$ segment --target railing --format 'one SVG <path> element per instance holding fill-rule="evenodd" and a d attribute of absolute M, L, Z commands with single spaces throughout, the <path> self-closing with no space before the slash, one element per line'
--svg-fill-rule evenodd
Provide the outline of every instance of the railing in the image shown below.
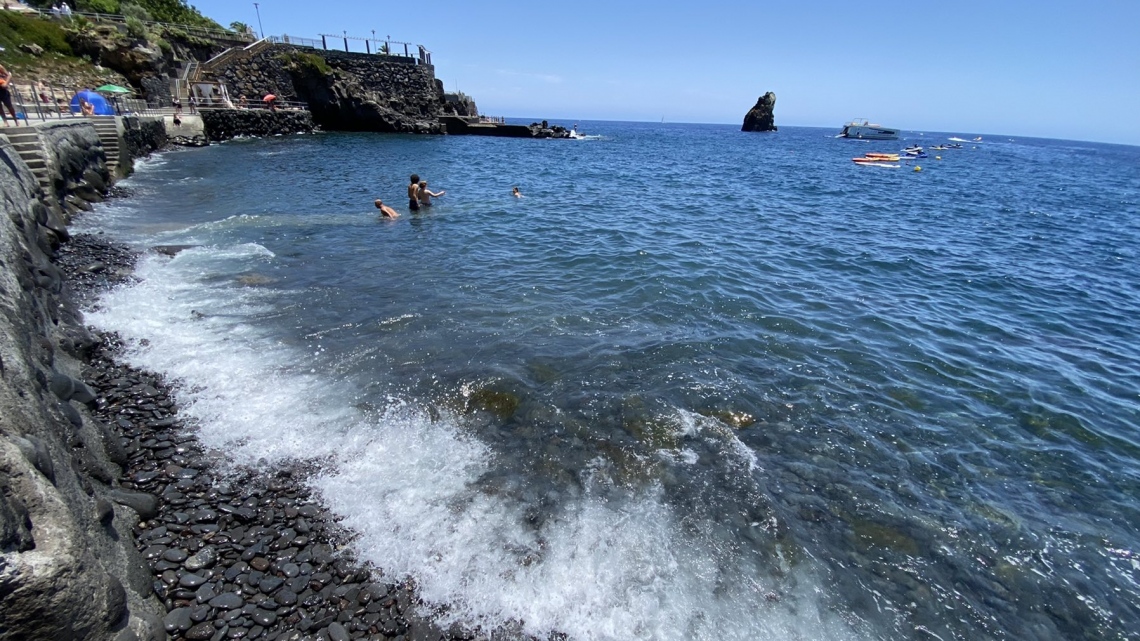
<path fill-rule="evenodd" d="M 339 50 L 339 47 L 329 47 L 330 42 L 334 44 L 343 43 L 344 51 L 352 53 L 349 42 L 363 42 L 365 51 L 355 53 L 363 53 L 371 55 L 384 55 L 409 58 L 417 60 L 419 64 L 431 65 L 431 52 L 422 46 L 407 42 L 384 40 L 332 34 L 322 34 L 319 40 L 315 39 L 292 36 L 286 34 L 281 36 L 269 36 L 265 39 L 275 44 L 282 44 L 314 49 L 329 50 Z"/>
<path fill-rule="evenodd" d="M 71 101 L 75 94 L 90 88 L 77 87 L 47 86 L 43 85 L 30 90 L 11 87 L 11 95 L 13 104 L 22 121 L 29 122 L 34 119 L 45 121 L 53 119 L 76 118 L 84 117 L 79 110 L 71 106 Z M 166 115 L 173 113 L 173 109 L 154 109 L 149 107 L 145 100 L 120 96 L 106 99 L 118 115 Z M 11 117 L 6 112 L 5 117 Z"/>
<path fill-rule="evenodd" d="M 228 110 L 269 111 L 309 111 L 308 104 L 300 101 L 279 100 L 275 100 L 273 107 L 263 101 L 249 101 L 243 104 L 239 101 L 232 106 L 199 106 L 197 111 Z"/>

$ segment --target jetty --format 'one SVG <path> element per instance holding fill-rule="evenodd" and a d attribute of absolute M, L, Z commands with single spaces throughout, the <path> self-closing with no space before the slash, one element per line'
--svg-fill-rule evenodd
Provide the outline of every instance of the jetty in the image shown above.
<path fill-rule="evenodd" d="M 493 119 L 477 116 L 440 116 L 439 121 L 444 127 L 447 134 L 452 135 L 470 135 L 517 138 L 534 138 L 567 139 L 575 137 L 573 130 L 557 125 L 552 126 L 545 120 L 540 123 L 533 123 L 529 125 L 508 124 L 500 119 Z"/>

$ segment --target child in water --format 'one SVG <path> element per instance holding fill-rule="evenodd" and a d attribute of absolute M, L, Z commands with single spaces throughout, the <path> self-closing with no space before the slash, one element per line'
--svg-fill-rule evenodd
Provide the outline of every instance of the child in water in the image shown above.
<path fill-rule="evenodd" d="M 439 197 L 445 195 L 447 191 L 433 192 L 427 189 L 428 184 L 426 180 L 419 183 L 419 189 L 417 194 L 421 205 L 425 207 L 433 206 L 432 205 L 431 197 Z"/>

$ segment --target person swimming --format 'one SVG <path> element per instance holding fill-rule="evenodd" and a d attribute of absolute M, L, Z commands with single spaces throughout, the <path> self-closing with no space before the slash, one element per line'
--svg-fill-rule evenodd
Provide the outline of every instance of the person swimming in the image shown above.
<path fill-rule="evenodd" d="M 427 207 L 433 204 L 431 200 L 432 197 L 439 197 L 445 195 L 447 191 L 433 192 L 427 189 L 428 184 L 426 180 L 419 183 L 419 188 L 417 194 L 421 205 Z"/>
<path fill-rule="evenodd" d="M 376 199 L 374 202 L 375 207 L 381 212 L 381 217 L 389 219 L 399 218 L 400 214 L 390 207 L 384 204 L 381 199 Z"/>
<path fill-rule="evenodd" d="M 524 197 L 521 193 L 519 187 L 515 186 L 512 191 L 512 195 L 516 198 L 520 198 L 520 199 Z"/>

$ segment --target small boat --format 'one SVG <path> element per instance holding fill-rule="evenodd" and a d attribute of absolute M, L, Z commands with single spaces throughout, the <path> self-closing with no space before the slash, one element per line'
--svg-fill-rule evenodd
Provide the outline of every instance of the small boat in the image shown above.
<path fill-rule="evenodd" d="M 906 157 L 911 158 L 924 158 L 928 157 L 921 146 L 914 145 L 901 151 Z"/>
<path fill-rule="evenodd" d="M 852 161 L 859 165 L 864 166 L 892 167 L 897 168 L 901 166 L 886 160 L 862 157 L 864 158 L 853 158 Z"/>
<path fill-rule="evenodd" d="M 940 151 L 950 149 L 951 147 L 943 145 L 935 145 L 928 148 L 931 150 L 938 151 Z"/>
<path fill-rule="evenodd" d="M 845 125 L 842 131 L 835 137 L 845 138 L 872 140 L 893 140 L 898 138 L 899 130 L 885 127 L 881 125 L 871 123 L 866 119 L 855 119 Z"/>
<path fill-rule="evenodd" d="M 899 154 L 881 153 L 872 152 L 866 154 L 862 157 L 851 159 L 857 164 L 867 166 L 900 167 L 896 164 L 900 158 Z"/>

